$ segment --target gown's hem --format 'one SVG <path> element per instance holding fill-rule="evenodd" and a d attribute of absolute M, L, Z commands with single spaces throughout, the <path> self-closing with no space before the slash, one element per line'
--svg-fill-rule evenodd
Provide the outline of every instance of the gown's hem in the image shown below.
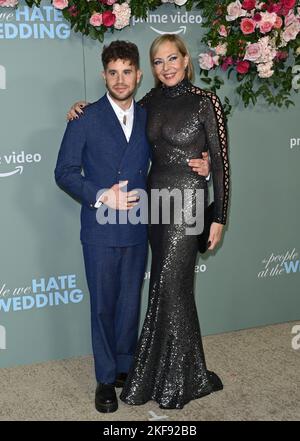
<path fill-rule="evenodd" d="M 160 408 L 165 409 L 172 410 L 181 409 L 187 404 L 191 401 L 199 399 L 212 393 L 216 392 L 222 389 L 218 389 L 214 390 L 212 387 L 211 390 L 208 390 L 186 401 L 179 406 L 170 407 L 166 406 L 163 405 L 160 400 L 153 397 L 150 398 L 145 401 L 141 402 L 133 402 L 120 397 L 120 400 L 126 404 L 131 405 L 143 405 L 150 401 L 154 401 L 158 404 Z"/>

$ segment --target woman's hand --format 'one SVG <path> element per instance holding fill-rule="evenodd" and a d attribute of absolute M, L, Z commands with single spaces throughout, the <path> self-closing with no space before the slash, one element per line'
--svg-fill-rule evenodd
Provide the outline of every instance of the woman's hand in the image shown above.
<path fill-rule="evenodd" d="M 224 225 L 219 223 L 213 222 L 211 225 L 210 229 L 210 233 L 209 237 L 208 242 L 211 242 L 208 248 L 208 250 L 213 250 L 220 241 L 221 240 L 223 231 Z"/>
<path fill-rule="evenodd" d="M 202 160 L 201 158 L 193 159 L 189 160 L 188 164 L 192 169 L 195 172 L 199 175 L 207 177 L 209 175 L 210 171 L 210 164 L 209 159 L 208 152 L 202 152 Z"/>
<path fill-rule="evenodd" d="M 72 107 L 70 109 L 67 114 L 67 120 L 69 121 L 74 119 L 78 119 L 81 114 L 83 114 L 83 110 L 82 109 L 88 105 L 88 102 L 84 101 L 81 101 L 74 103 Z"/>

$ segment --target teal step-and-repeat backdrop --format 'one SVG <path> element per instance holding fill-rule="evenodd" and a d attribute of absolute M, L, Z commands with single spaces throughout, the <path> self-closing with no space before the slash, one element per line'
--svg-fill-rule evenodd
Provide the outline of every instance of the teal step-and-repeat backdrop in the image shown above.
<path fill-rule="evenodd" d="M 20 9 L 0 8 L 0 187 L 1 209 L 0 221 L 1 247 L 0 276 L 0 366 L 4 367 L 81 355 L 91 354 L 89 302 L 79 235 L 80 223 L 79 218 L 80 206 L 56 186 L 53 173 L 60 143 L 66 125 L 65 116 L 70 104 L 80 99 L 95 101 L 106 91 L 100 76 L 102 45 L 72 32 L 59 11 L 44 2 L 40 9 L 31 9 L 21 3 Z M 221 92 L 234 99 L 234 113 L 229 122 L 231 175 L 231 197 L 228 223 L 222 245 L 217 251 L 199 259 L 195 268 L 195 290 L 201 328 L 204 335 L 299 319 L 300 302 L 299 229 L 299 171 L 300 149 L 299 110 L 300 97 L 295 95 L 295 107 L 278 110 L 263 105 L 247 109 L 234 97 L 232 90 L 235 84 L 233 80 Z M 141 97 L 154 85 L 148 57 L 149 45 L 161 32 L 177 32 L 187 41 L 197 71 L 198 55 L 201 51 L 201 13 L 198 9 L 188 12 L 168 4 L 149 14 L 148 20 L 135 20 L 130 28 L 106 36 L 105 44 L 117 38 L 132 41 L 139 45 L 144 76 L 136 98 Z M 150 264 L 144 282 L 141 321 L 146 311 Z M 194 83 L 200 85 L 199 74 Z"/>

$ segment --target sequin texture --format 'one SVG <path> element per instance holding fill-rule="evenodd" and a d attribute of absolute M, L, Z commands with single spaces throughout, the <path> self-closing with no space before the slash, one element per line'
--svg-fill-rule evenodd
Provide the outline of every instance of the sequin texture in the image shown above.
<path fill-rule="evenodd" d="M 195 264 L 197 253 L 197 237 L 186 233 L 186 223 L 176 224 L 171 220 L 170 224 L 149 224 L 149 238 L 152 254 L 151 274 L 149 292 L 148 308 L 132 366 L 120 397 L 126 404 L 143 404 L 150 400 L 156 400 L 162 408 L 181 408 L 192 399 L 196 399 L 222 388 L 222 383 L 216 374 L 207 370 L 193 289 Z M 219 98 L 214 94 L 193 86 L 186 78 L 178 86 L 154 88 L 141 102 L 148 110 L 148 136 L 152 146 L 152 164 L 148 180 L 148 190 L 168 188 L 168 189 L 193 190 L 184 209 L 194 210 L 196 189 L 202 189 L 204 193 L 204 205 L 207 206 L 207 183 L 205 178 L 193 172 L 187 163 L 187 159 L 201 157 L 201 152 L 209 150 L 211 161 L 215 206 L 214 220 L 222 224 L 226 222 L 229 192 L 229 167 L 227 153 L 227 137 L 223 110 Z"/>

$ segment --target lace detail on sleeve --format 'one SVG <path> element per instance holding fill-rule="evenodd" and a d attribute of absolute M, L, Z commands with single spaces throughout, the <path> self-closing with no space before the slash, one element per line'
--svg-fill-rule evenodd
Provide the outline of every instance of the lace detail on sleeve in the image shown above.
<path fill-rule="evenodd" d="M 207 97 L 203 102 L 201 100 L 199 112 L 205 114 L 200 116 L 205 126 L 208 148 L 210 153 L 212 172 L 215 206 L 214 221 L 222 224 L 226 223 L 229 199 L 229 189 L 230 185 L 229 172 L 228 147 L 228 142 L 226 122 L 223 108 L 220 99 L 212 92 L 203 90 L 193 86 L 190 92 Z"/>

